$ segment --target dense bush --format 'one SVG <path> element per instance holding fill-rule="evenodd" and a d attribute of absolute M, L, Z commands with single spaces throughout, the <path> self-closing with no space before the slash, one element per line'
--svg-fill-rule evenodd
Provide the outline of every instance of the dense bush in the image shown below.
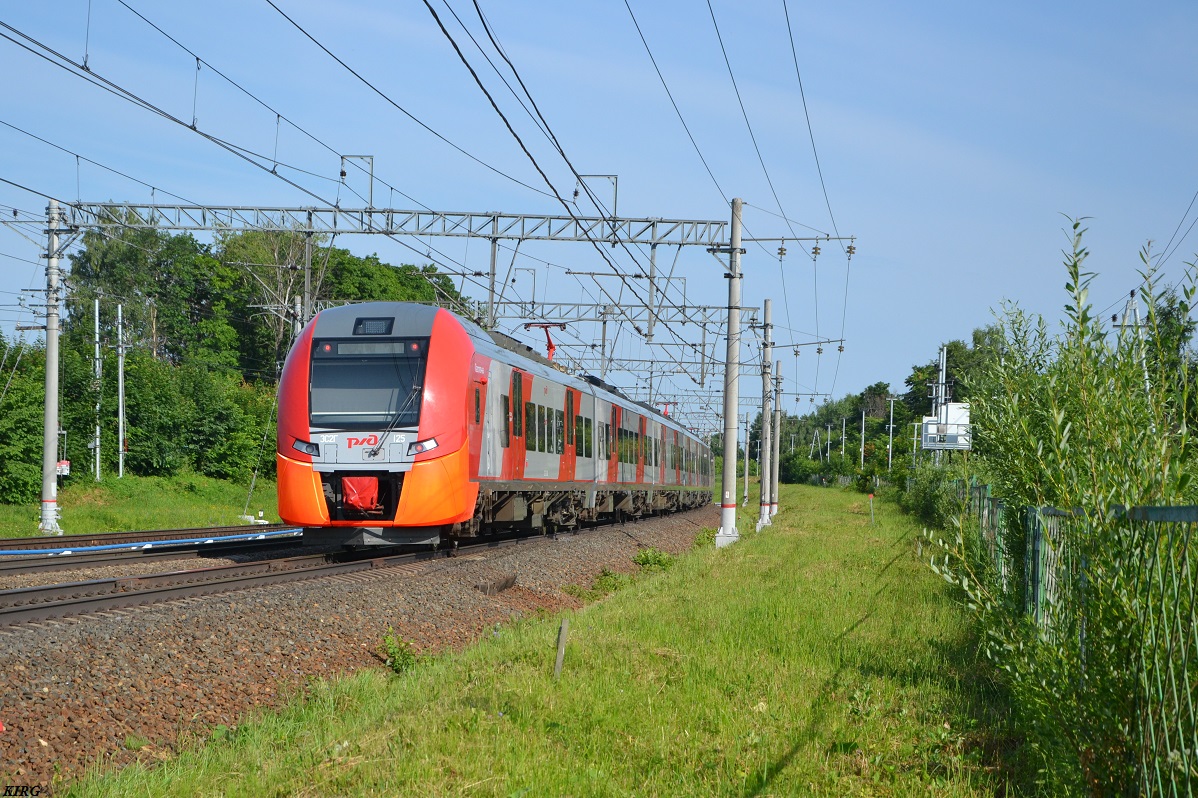
<path fill-rule="evenodd" d="M 899 494 L 899 501 L 904 510 L 914 515 L 923 523 L 933 528 L 944 529 L 949 527 L 953 519 L 960 515 L 961 500 L 958 493 L 960 480 L 965 476 L 960 470 L 932 465 L 930 461 L 926 460 L 907 473 L 907 478 Z"/>
<path fill-rule="evenodd" d="M 1136 768 L 1141 741 L 1137 718 L 1142 631 L 1137 574 L 1143 551 L 1150 545 L 1136 526 L 1121 521 L 1121 506 L 1193 503 L 1193 450 L 1188 433 L 1192 406 L 1188 349 L 1178 335 L 1186 330 L 1194 287 L 1190 281 L 1166 301 L 1181 324 L 1164 324 L 1149 269 L 1144 272 L 1147 322 L 1138 331 L 1107 328 L 1089 306 L 1083 230 L 1075 223 L 1066 262 L 1068 302 L 1062 332 L 1050 336 L 1045 321 L 1009 306 L 1001 318 L 1001 356 L 991 363 L 973 396 L 974 438 L 983 456 L 977 466 L 1010 508 L 1051 506 L 1079 513 L 1049 544 L 1074 564 L 1043 626 L 1033 626 L 998 582 L 978 568 L 969 528 L 962 529 L 940 570 L 962 589 L 982 628 L 985 651 L 1004 676 L 1031 753 L 1039 760 L 1042 790 L 1053 795 L 1131 794 L 1137 791 Z M 917 474 L 908 502 L 930 522 L 939 514 L 944 492 L 933 476 Z M 1023 552 L 1013 547 L 1007 557 L 1017 560 Z"/>

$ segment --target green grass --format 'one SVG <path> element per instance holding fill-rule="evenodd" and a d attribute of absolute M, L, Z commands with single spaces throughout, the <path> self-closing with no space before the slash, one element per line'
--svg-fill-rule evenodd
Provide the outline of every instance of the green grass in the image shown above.
<path fill-rule="evenodd" d="M 1001 778 L 983 753 L 1002 741 L 986 728 L 1002 719 L 1001 707 L 980 676 L 966 622 L 941 581 L 915 555 L 917 528 L 891 504 L 878 502 L 873 526 L 865 496 L 829 489 L 786 486 L 774 525 L 723 550 L 705 546 L 677 559 L 668 570 L 654 569 L 572 615 L 562 678 L 552 679 L 559 617 L 524 620 L 462 652 L 423 658 L 402 677 L 381 669 L 343 680 L 313 683 L 306 697 L 278 715 L 262 715 L 150 770 L 138 765 L 74 785 L 75 795 L 341 795 L 380 794 L 445 796 L 906 795 L 974 796 L 1002 792 Z M 742 531 L 756 520 L 741 513 Z"/>
<path fill-rule="evenodd" d="M 68 534 L 151 529 L 167 529 L 244 524 L 238 517 L 243 513 L 249 488 L 248 483 L 236 483 L 194 475 L 183 475 L 171 478 L 109 476 L 99 483 L 83 480 L 67 484 L 58 494 L 61 527 Z M 0 538 L 13 538 L 39 535 L 40 504 L 24 505 L 0 505 Z M 257 480 L 248 513 L 255 516 L 260 509 L 265 519 L 278 522 L 274 483 Z"/>

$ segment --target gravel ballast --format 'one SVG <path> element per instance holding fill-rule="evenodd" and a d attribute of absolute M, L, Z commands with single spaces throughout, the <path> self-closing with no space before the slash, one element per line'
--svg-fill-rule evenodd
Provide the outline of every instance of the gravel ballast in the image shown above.
<path fill-rule="evenodd" d="M 376 651 L 389 626 L 423 653 L 467 646 L 496 625 L 532 612 L 580 606 L 562 588 L 569 585 L 589 586 L 603 568 L 632 572 L 636 550 L 651 546 L 677 555 L 690 547 L 698 531 L 718 524 L 718 511 L 709 506 L 695 511 L 450 558 L 342 576 L 0 629 L 0 772 L 10 784 L 41 785 L 78 776 L 91 764 L 104 760 L 114 766 L 167 756 L 189 740 L 206 738 L 217 725 L 234 726 L 250 709 L 278 707 L 301 691 L 306 680 L 384 666 Z M 489 597 L 478 586 L 495 583 L 515 573 L 515 585 Z"/>

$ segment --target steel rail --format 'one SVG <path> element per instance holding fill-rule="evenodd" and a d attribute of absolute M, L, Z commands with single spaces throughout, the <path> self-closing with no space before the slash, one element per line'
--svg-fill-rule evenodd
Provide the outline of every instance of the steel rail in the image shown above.
<path fill-rule="evenodd" d="M 206 544 L 190 544 L 163 548 L 126 550 L 117 552 L 110 551 L 61 555 L 33 555 L 26 557 L 0 560 L 0 577 L 23 574 L 65 570 L 79 570 L 137 563 L 204 557 L 221 557 L 239 553 L 302 545 L 299 536 L 289 537 L 231 541 Z"/>
<path fill-rule="evenodd" d="M 478 550 L 495 549 L 548 538 L 539 536 L 486 541 L 450 551 L 432 550 L 384 555 L 374 551 L 307 555 L 282 559 L 140 576 L 122 577 L 0 591 L 0 628 L 26 622 L 48 620 L 114 609 L 134 607 L 194 596 L 211 595 L 269 585 L 321 578 L 374 569 L 391 568 Z"/>
<path fill-rule="evenodd" d="M 122 532 L 94 533 L 20 538 L 0 538 L 0 548 L 16 550 L 21 549 L 35 550 L 41 549 L 79 548 L 96 545 L 153 542 L 184 537 L 218 537 L 228 535 L 274 532 L 295 527 L 294 525 L 276 524 L 253 524 L 247 525 Z"/>

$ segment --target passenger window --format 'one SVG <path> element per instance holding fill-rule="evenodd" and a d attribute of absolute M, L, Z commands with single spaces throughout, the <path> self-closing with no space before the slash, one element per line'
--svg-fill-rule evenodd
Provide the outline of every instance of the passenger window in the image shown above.
<path fill-rule="evenodd" d="M 536 408 L 533 403 L 529 402 L 524 404 L 525 411 L 524 416 L 524 429 L 526 444 L 526 449 L 536 451 Z"/>

